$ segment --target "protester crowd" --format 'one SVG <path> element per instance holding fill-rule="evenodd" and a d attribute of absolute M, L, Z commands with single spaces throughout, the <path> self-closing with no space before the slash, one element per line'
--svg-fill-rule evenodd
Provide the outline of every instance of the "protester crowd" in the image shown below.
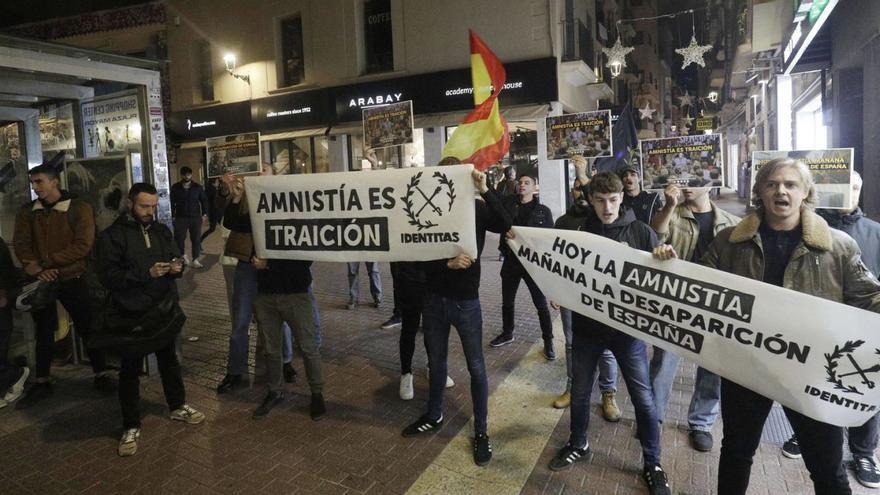
<path fill-rule="evenodd" d="M 320 317 L 312 285 L 311 262 L 256 257 L 243 178 L 228 176 L 210 185 L 210 199 L 187 166 L 181 169 L 182 180 L 171 188 L 175 233 L 157 220 L 158 192 L 151 184 L 137 183 L 128 191 L 128 212 L 98 234 L 91 207 L 60 188 L 58 170 L 45 163 L 28 171 L 36 199 L 20 208 L 11 245 L 23 273 L 14 265 L 5 241 L 0 240 L 0 395 L 0 406 L 36 407 L 54 392 L 50 371 L 54 331 L 58 325 L 56 300 L 67 310 L 88 352 L 96 389 L 119 396 L 123 430 L 117 455 L 135 455 L 140 437 L 139 380 L 145 356 L 155 354 L 171 419 L 195 425 L 207 417 L 187 402 L 177 351 L 186 317 L 179 305 L 176 282 L 188 268 L 199 268 L 202 217 L 209 214 L 213 228 L 219 223 L 226 238 L 223 259 L 231 319 L 227 372 L 216 388 L 219 395 L 248 384 L 248 328 L 254 318 L 258 327 L 257 372 L 265 376 L 267 393 L 252 415 L 258 421 L 285 399 L 285 384 L 294 381 L 293 348 L 299 349 L 311 395 L 310 417 L 318 421 L 327 414 L 322 358 Z M 515 239 L 514 226 L 585 231 L 652 254 L 659 260 L 675 258 L 876 312 L 880 311 L 880 225 L 865 217 L 857 205 L 862 179 L 854 172 L 852 209 L 814 212 L 815 192 L 812 176 L 803 163 L 789 159 L 774 160 L 760 168 L 753 188 L 759 207 L 741 219 L 724 211 L 709 198 L 709 188 L 669 185 L 662 194 L 642 190 L 636 167 L 589 175 L 586 159 L 577 156 L 571 207 L 557 220 L 541 202 L 537 177 L 510 171 L 497 189 L 488 187 L 484 173 L 474 171 L 477 254 L 425 262 L 392 262 L 394 312 L 382 328 L 400 328 L 400 399 L 414 398 L 412 361 L 420 325 L 428 358 L 430 383 L 427 410 L 401 431 L 408 438 L 435 434 L 444 422 L 443 391 L 454 384 L 446 373 L 450 333 L 454 326 L 466 357 L 474 415 L 473 460 L 480 467 L 491 461 L 487 379 L 480 295 L 481 255 L 487 230 Z M 538 317 L 545 359 L 555 360 L 551 307 L 560 311 L 565 340 L 566 382 L 551 406 L 570 409 L 570 436 L 548 465 L 550 470 L 564 470 L 592 455 L 588 435 L 591 395 L 598 367 L 602 417 L 613 423 L 622 417 L 616 401 L 618 374 L 623 378 L 632 403 L 644 460 L 643 477 L 650 494 L 672 493 L 663 467 L 660 432 L 681 358 L 548 300 L 514 254 L 501 242 L 502 327 L 488 347 L 509 345 L 515 338 L 514 300 L 521 281 L 527 286 Z M 723 424 L 718 477 L 719 494 L 746 494 L 752 462 L 773 400 L 699 367 L 688 410 L 689 442 L 697 453 L 714 449 L 712 430 L 720 412 Z M 785 456 L 802 457 L 818 494 L 851 494 L 843 459 L 844 429 L 784 408 L 795 434 L 785 445 Z M 878 440 L 878 415 L 861 427 L 848 430 L 856 479 L 867 487 L 880 488 L 880 473 L 874 453 Z M 34 370 L 8 361 L 13 307 L 30 312 L 36 329 Z M 383 297 L 376 263 L 367 263 L 373 305 L 379 307 Z M 357 279 L 360 263 L 349 263 L 350 311 L 360 304 Z M 109 355 L 119 358 L 118 382 L 106 363 Z M 192 258 L 183 254 L 187 233 L 192 241 Z M 814 263 L 822 275 L 814 278 L 810 264 Z"/>

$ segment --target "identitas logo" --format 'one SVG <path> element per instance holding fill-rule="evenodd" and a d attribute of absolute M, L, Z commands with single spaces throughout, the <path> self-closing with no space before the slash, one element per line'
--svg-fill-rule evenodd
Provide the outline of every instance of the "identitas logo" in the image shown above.
<path fill-rule="evenodd" d="M 876 405 L 861 402 L 852 398 L 856 396 L 863 396 L 866 391 L 876 388 L 876 374 L 880 372 L 880 363 L 877 358 L 880 353 L 880 349 L 868 350 L 859 350 L 865 342 L 861 340 L 847 341 L 842 345 L 835 345 L 831 353 L 824 353 L 825 361 L 826 382 L 832 385 L 833 389 L 842 393 L 833 392 L 821 386 L 806 385 L 803 392 L 815 399 L 834 405 L 848 409 L 873 412 L 877 410 Z"/>
<path fill-rule="evenodd" d="M 413 175 L 406 189 L 406 194 L 401 199 L 404 212 L 409 220 L 409 224 L 416 227 L 420 231 L 438 226 L 436 222 L 445 214 L 451 212 L 456 198 L 454 182 L 441 172 L 437 171 L 423 180 L 423 171 Z"/>

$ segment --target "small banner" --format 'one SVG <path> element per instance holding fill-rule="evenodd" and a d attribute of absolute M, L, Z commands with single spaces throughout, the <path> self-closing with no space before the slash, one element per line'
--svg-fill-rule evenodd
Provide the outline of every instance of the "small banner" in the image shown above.
<path fill-rule="evenodd" d="M 364 108 L 363 113 L 364 140 L 366 149 L 375 149 L 403 145 L 413 142 L 413 119 L 412 100 L 396 103 Z"/>
<path fill-rule="evenodd" d="M 750 191 L 754 190 L 755 178 L 762 165 L 774 159 L 781 158 L 791 158 L 799 160 L 805 163 L 811 171 L 815 184 L 817 196 L 817 208 L 834 209 L 851 209 L 851 173 L 853 169 L 854 148 L 837 148 L 835 149 L 778 151 L 777 150 L 757 151 L 752 152 L 752 167 Z M 753 207 L 755 198 L 751 200 Z"/>
<path fill-rule="evenodd" d="M 612 156 L 611 115 L 611 110 L 601 110 L 546 118 L 547 148 L 547 156 L 549 160 L 556 160 L 569 159 L 579 155 L 588 158 L 608 157 Z"/>
<path fill-rule="evenodd" d="M 326 261 L 422 261 L 454 257 L 462 253 L 477 257 L 475 222 L 475 191 L 471 176 L 472 164 L 439 167 L 395 169 L 367 172 L 350 172 L 304 175 L 248 177 L 245 182 L 255 247 L 258 256 L 263 258 Z"/>
<path fill-rule="evenodd" d="M 259 173 L 261 169 L 261 161 L 259 133 L 255 132 L 209 138 L 206 139 L 206 150 L 208 167 L 208 177 L 218 177 L 228 173 L 237 174 L 244 174 Z"/>
<path fill-rule="evenodd" d="M 703 134 L 699 135 L 643 140 L 639 141 L 643 165 L 643 187 L 648 190 L 661 190 L 672 183 L 683 187 L 721 187 L 724 182 L 723 172 L 722 139 L 721 134 Z"/>
<path fill-rule="evenodd" d="M 549 300 L 632 336 L 696 362 L 700 366 L 819 421 L 845 427 L 860 426 L 877 413 L 880 402 L 880 342 L 878 314 L 680 260 L 657 261 L 651 255 L 586 232 L 514 227 L 515 237 L 507 243 Z"/>

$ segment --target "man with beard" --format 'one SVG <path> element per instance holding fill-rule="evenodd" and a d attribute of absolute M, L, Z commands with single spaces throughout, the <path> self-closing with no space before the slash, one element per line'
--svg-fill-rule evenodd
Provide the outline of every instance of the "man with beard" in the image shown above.
<path fill-rule="evenodd" d="M 642 189 L 640 179 L 638 168 L 632 165 L 628 165 L 618 172 L 624 187 L 623 205 L 632 210 L 638 220 L 651 226 L 654 215 L 662 205 L 661 196 L 655 192 L 649 192 Z"/>
<path fill-rule="evenodd" d="M 201 229 L 203 216 L 210 212 L 207 196 L 203 187 L 192 180 L 193 171 L 190 167 L 186 166 L 180 168 L 181 180 L 171 186 L 170 199 L 174 228 L 174 238 L 181 253 L 185 253 L 185 246 L 187 234 L 188 232 L 192 247 L 192 256 L 191 260 L 184 255 L 187 262 L 194 268 L 204 268 L 198 259 L 201 253 Z"/>
<path fill-rule="evenodd" d="M 110 301 L 104 319 L 103 338 L 101 344 L 120 355 L 119 399 L 122 412 L 124 433 L 118 445 L 118 455 L 124 457 L 136 454 L 141 429 L 139 383 L 140 369 L 145 356 L 155 352 L 170 419 L 196 425 L 204 421 L 205 415 L 188 405 L 180 367 L 175 350 L 175 342 L 186 318 L 179 306 L 176 279 L 182 275 L 184 265 L 168 227 L 155 221 L 158 198 L 157 190 L 151 184 L 137 183 L 130 190 L 128 196 L 129 212 L 121 216 L 99 236 L 98 245 L 99 276 L 102 284 L 110 292 Z"/>

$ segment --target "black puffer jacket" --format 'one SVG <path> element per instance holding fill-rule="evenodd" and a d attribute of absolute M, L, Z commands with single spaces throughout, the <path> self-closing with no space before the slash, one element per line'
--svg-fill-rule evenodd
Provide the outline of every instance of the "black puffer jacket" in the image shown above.
<path fill-rule="evenodd" d="M 536 196 L 529 203 L 521 203 L 518 195 L 503 198 L 501 203 L 507 213 L 510 221 L 510 225 L 506 225 L 505 232 L 513 226 L 520 226 L 544 228 L 550 228 L 554 225 L 551 211 L 547 206 L 540 203 Z M 511 257 L 513 254 L 506 242 L 503 234 L 499 241 L 499 249 L 505 257 Z"/>
<path fill-rule="evenodd" d="M 180 257 L 180 252 L 168 227 L 156 221 L 147 226 L 142 226 L 129 214 L 121 216 L 109 227 L 100 234 L 98 240 L 98 272 L 101 282 L 109 291 L 113 301 L 130 312 L 147 311 L 168 298 L 178 302 L 178 294 L 175 279 L 182 276 L 170 274 L 157 278 L 150 277 L 149 270 L 157 262 L 169 262 L 174 258 Z"/>
<path fill-rule="evenodd" d="M 561 216 L 555 221 L 554 228 L 565 230 L 580 230 L 587 216 L 591 214 L 592 209 L 586 201 L 575 201 L 568 209 L 565 214 Z"/>
<path fill-rule="evenodd" d="M 574 218 L 566 224 L 570 226 L 567 230 L 579 230 L 596 234 L 621 243 L 635 249 L 650 252 L 659 242 L 656 234 L 650 226 L 637 220 L 633 211 L 621 205 L 619 217 L 616 221 L 608 225 L 603 224 L 593 209 L 588 207 L 585 216 Z M 598 340 L 605 340 L 614 336 L 617 331 L 610 327 L 578 313 L 572 313 L 572 330 L 591 332 L 591 338 Z"/>

